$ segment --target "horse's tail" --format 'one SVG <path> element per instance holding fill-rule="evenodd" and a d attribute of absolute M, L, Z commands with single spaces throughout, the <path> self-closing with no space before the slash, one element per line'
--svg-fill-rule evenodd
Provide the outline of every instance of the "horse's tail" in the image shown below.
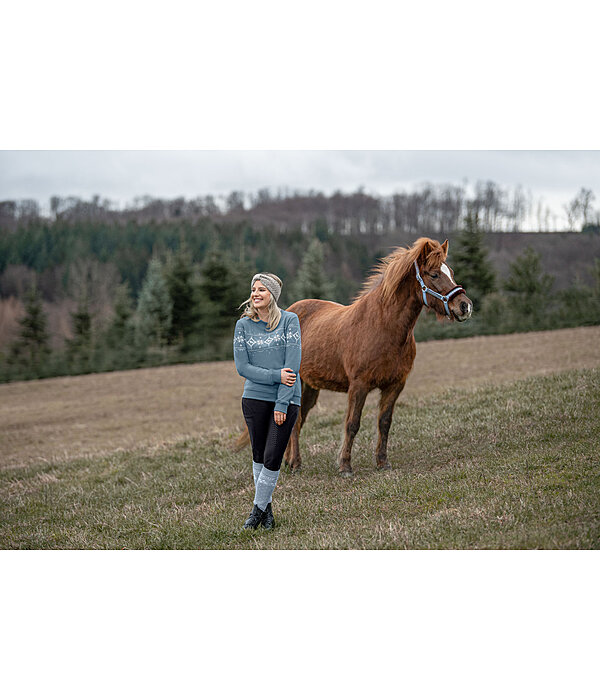
<path fill-rule="evenodd" d="M 250 439 L 247 424 L 244 429 L 240 434 L 234 443 L 232 448 L 234 452 L 238 452 L 244 447 L 250 443 Z"/>

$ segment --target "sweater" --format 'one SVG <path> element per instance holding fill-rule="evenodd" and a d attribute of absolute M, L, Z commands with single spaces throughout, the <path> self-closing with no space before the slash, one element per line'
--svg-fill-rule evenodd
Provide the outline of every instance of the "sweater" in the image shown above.
<path fill-rule="evenodd" d="M 235 327 L 233 343 L 234 359 L 237 372 L 245 378 L 243 397 L 275 402 L 274 410 L 286 413 L 289 403 L 301 406 L 301 384 L 299 373 L 301 358 L 301 341 L 300 324 L 297 314 L 281 309 L 281 318 L 277 327 L 271 331 L 266 330 L 267 322 L 261 320 L 255 321 L 247 317 L 238 320 Z M 281 369 L 289 366 L 296 375 L 296 380 L 291 387 L 281 383 Z"/>

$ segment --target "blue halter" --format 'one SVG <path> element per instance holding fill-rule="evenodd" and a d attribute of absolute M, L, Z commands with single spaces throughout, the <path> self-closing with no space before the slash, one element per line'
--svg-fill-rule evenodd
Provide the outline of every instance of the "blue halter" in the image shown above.
<path fill-rule="evenodd" d="M 449 318 L 451 315 L 448 304 L 452 297 L 461 292 L 466 292 L 461 286 L 456 286 L 449 292 L 445 295 L 442 295 L 434 290 L 431 289 L 426 286 L 420 274 L 419 268 L 415 259 L 414 263 L 417 279 L 421 287 L 424 305 L 429 306 L 427 302 L 426 294 L 429 293 L 436 298 L 443 302 L 446 314 Z"/>

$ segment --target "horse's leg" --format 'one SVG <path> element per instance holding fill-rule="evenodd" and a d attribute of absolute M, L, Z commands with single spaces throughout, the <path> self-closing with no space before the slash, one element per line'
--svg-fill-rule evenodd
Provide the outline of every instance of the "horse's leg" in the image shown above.
<path fill-rule="evenodd" d="M 315 389 L 304 382 L 303 386 L 300 411 L 284 454 L 285 463 L 290 465 L 293 472 L 299 471 L 302 463 L 299 447 L 299 437 L 301 429 L 306 421 L 308 413 L 316 404 L 320 390 Z"/>
<path fill-rule="evenodd" d="M 343 440 L 339 455 L 339 470 L 341 475 L 346 476 L 352 476 L 351 459 L 351 452 L 354 439 L 359 429 L 362 412 L 368 391 L 364 385 L 354 383 L 350 385 L 348 392 L 348 406 L 345 420 Z"/>
<path fill-rule="evenodd" d="M 404 380 L 401 383 L 392 385 L 382 389 L 379 404 L 378 427 L 378 439 L 376 451 L 376 463 L 377 469 L 391 469 L 387 456 L 387 448 L 388 436 L 392 420 L 393 413 L 396 401 L 404 386 Z"/>

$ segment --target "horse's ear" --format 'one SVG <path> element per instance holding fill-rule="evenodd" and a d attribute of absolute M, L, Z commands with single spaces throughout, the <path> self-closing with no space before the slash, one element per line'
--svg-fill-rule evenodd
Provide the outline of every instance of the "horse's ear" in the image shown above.
<path fill-rule="evenodd" d="M 449 243 L 448 245 L 448 240 L 447 238 L 441 246 L 441 247 L 443 251 L 445 259 L 446 258 L 448 253 L 448 249 Z"/>
<path fill-rule="evenodd" d="M 429 255 L 434 249 L 434 247 L 429 239 L 421 239 L 422 243 L 421 249 L 419 253 L 418 260 L 419 264 L 423 265 L 426 264 L 427 259 Z"/>

